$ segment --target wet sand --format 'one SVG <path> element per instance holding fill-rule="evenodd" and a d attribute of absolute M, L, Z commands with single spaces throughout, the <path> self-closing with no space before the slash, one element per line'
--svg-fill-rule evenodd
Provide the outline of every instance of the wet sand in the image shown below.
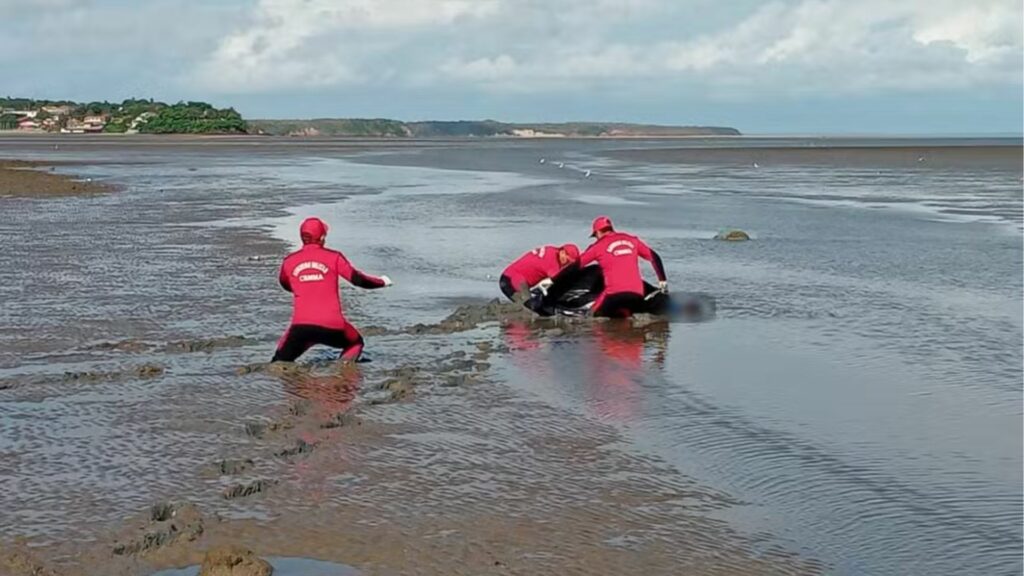
<path fill-rule="evenodd" d="M 0 160 L 0 197 L 38 198 L 61 197 L 75 195 L 103 194 L 111 191 L 115 188 L 109 184 L 76 178 L 72 176 L 53 173 L 54 163 L 17 160 Z"/>
<path fill-rule="evenodd" d="M 267 415 L 238 415 L 227 430 L 246 444 L 194 470 L 179 470 L 193 494 L 160 502 L 107 529 L 79 526 L 80 537 L 9 547 L 0 557 L 0 574 L 146 574 L 157 569 L 200 563 L 208 549 L 239 543 L 264 555 L 316 558 L 355 566 L 364 574 L 624 574 L 641 570 L 656 574 L 816 574 L 822 566 L 779 549 L 751 552 L 749 540 L 701 513 L 729 504 L 727 497 L 679 478 L 659 463 L 615 452 L 618 433 L 511 395 L 487 373 L 510 349 L 495 337 L 494 327 L 514 325 L 536 339 L 586 334 L 590 326 L 576 321 L 536 319 L 512 304 L 493 302 L 462 306 L 440 322 L 389 330 L 368 328 L 368 333 L 397 335 L 433 349 L 428 363 L 417 361 L 386 368 L 315 360 L 301 364 L 246 364 L 233 370 L 237 380 L 257 378 L 279 382 L 292 399 Z M 111 373 L 64 374 L 54 381 L 15 379 L 20 401 L 41 401 L 40 392 L 50 386 L 87 385 L 161 376 L 164 370 L 143 368 Z M 154 349 L 180 354 L 202 354 L 246 344 L 244 339 L 226 337 L 209 340 L 164 343 L 106 342 L 89 348 L 111 354 L 132 354 Z M 619 324 L 613 330 L 660 332 L 659 323 Z M 202 422 L 178 413 L 173 424 L 180 429 L 202 428 Z"/>
<path fill-rule="evenodd" d="M 578 323 L 536 320 L 509 304 L 466 305 L 441 322 L 392 331 L 418 338 L 431 334 L 441 342 L 463 332 L 476 332 L 453 351 L 433 354 L 429 368 L 418 362 L 382 369 L 320 361 L 309 364 L 250 364 L 236 368 L 236 378 L 271 377 L 294 397 L 280 410 L 268 416 L 240 417 L 230 428 L 247 442 L 246 448 L 183 474 L 208 484 L 197 501 L 219 499 L 230 507 L 229 514 L 181 499 L 158 503 L 111 531 L 43 545 L 31 551 L 34 561 L 25 564 L 22 546 L 8 565 L 31 566 L 10 574 L 35 574 L 41 565 L 60 574 L 145 574 L 154 569 L 199 563 L 208 548 L 241 543 L 266 555 L 316 558 L 354 565 L 367 574 L 621 574 L 641 570 L 659 574 L 792 574 L 817 572 L 821 567 L 780 550 L 754 555 L 727 526 L 699 515 L 728 502 L 720 494 L 682 482 L 656 463 L 606 450 L 617 442 L 613 429 L 596 430 L 583 420 L 573 424 L 547 407 L 512 397 L 488 376 L 489 364 L 510 352 L 486 328 L 517 321 L 537 338 L 589 330 Z M 163 371 L 131 370 L 115 374 L 63 375 L 80 386 L 112 379 L 159 376 Z M 171 342 L 159 348 L 192 354 L 215 350 L 217 345 L 199 341 L 195 347 Z M 133 342 L 117 342 L 99 348 L 130 353 L 144 348 Z M 453 415 L 450 391 L 468 387 Z M 435 453 L 420 437 L 435 437 L 447 450 Z M 203 426 L 181 414 L 174 425 L 186 429 Z M 547 428 L 557 419 L 570 426 L 571 436 Z M 387 418 L 392 404 L 405 418 Z M 38 392 L 44 382 L 21 382 Z M 222 345 L 236 345 L 239 341 L 224 337 Z M 35 395 L 26 389 L 22 402 Z"/>

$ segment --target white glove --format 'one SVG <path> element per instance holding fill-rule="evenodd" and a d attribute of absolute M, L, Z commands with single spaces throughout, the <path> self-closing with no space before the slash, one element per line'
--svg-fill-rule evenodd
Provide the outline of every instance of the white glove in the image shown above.
<path fill-rule="evenodd" d="M 389 287 L 393 285 L 393 283 L 391 279 L 387 275 L 383 275 L 380 277 L 384 284 L 384 287 Z"/>
<path fill-rule="evenodd" d="M 665 280 L 658 282 L 658 286 L 660 291 L 664 293 L 668 293 L 668 282 Z"/>
<path fill-rule="evenodd" d="M 546 297 L 547 291 L 550 286 L 553 285 L 553 279 L 547 278 L 539 282 L 537 286 Z"/>

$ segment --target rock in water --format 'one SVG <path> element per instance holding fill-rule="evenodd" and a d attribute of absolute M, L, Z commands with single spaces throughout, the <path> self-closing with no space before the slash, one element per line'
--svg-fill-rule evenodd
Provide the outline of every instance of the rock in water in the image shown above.
<path fill-rule="evenodd" d="M 208 551 L 202 563 L 198 576 L 271 576 L 274 568 L 266 561 L 258 557 L 250 550 L 237 546 L 223 546 Z"/>
<path fill-rule="evenodd" d="M 739 230 L 728 230 L 718 233 L 714 238 L 718 240 L 729 241 L 745 241 L 750 240 L 750 236 L 746 232 Z"/>

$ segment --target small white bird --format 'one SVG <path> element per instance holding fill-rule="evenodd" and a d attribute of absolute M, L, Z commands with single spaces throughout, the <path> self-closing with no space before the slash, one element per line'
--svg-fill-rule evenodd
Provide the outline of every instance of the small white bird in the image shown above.
<path fill-rule="evenodd" d="M 917 159 L 917 162 L 923 162 L 925 161 L 925 157 L 922 156 Z"/>
<path fill-rule="evenodd" d="M 540 158 L 539 163 L 542 164 L 546 163 L 546 159 L 544 158 Z"/>
<path fill-rule="evenodd" d="M 591 170 L 586 170 L 584 174 L 584 176 L 585 178 L 589 178 L 591 174 Z"/>
<path fill-rule="evenodd" d="M 564 162 L 559 162 L 558 164 L 558 168 L 564 168 Z"/>
<path fill-rule="evenodd" d="M 755 161 L 754 163 L 753 161 L 753 168 L 759 168 L 759 164 Z"/>

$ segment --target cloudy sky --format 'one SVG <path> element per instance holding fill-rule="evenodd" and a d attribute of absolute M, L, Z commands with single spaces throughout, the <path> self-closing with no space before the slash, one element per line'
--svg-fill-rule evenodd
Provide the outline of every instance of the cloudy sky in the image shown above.
<path fill-rule="evenodd" d="M 751 133 L 1018 133 L 1022 132 L 1022 0 L 561 0 L 0 0 L 6 23 L 0 37 L 0 94 L 85 100 L 149 96 L 165 100 L 200 99 L 235 107 L 247 117 L 391 117 L 403 119 L 497 119 L 515 121 L 606 120 L 684 124 L 730 125 Z"/>

